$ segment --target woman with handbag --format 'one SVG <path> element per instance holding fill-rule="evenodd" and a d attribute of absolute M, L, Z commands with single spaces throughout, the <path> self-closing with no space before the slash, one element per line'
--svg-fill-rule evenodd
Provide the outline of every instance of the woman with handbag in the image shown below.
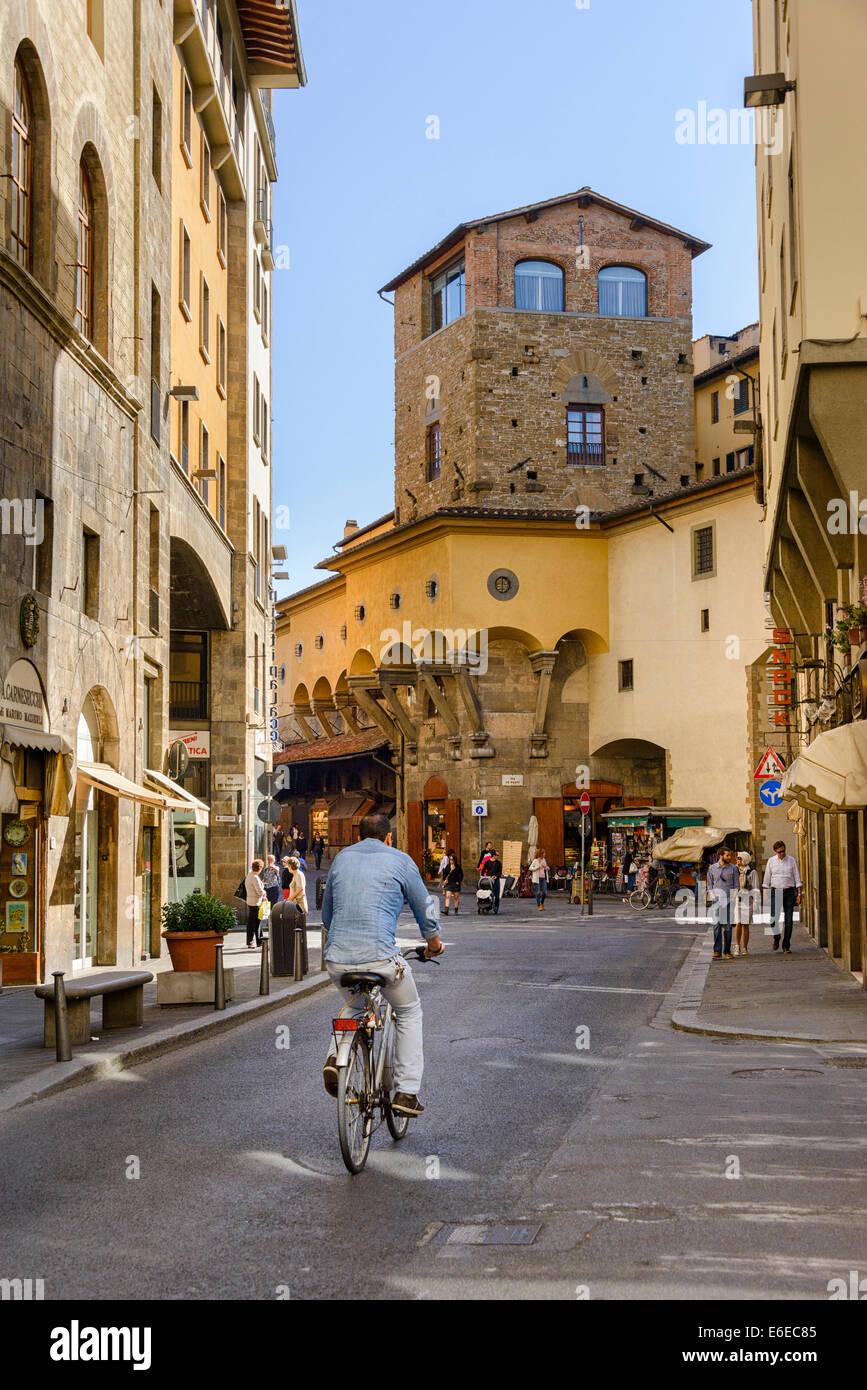
<path fill-rule="evenodd" d="M 737 854 L 737 865 L 739 876 L 739 885 L 735 895 L 735 955 L 749 954 L 750 925 L 753 919 L 755 905 L 760 901 L 760 892 L 759 877 L 748 852 L 742 851 Z"/>
<path fill-rule="evenodd" d="M 301 867 L 300 858 L 296 855 L 288 856 L 287 865 L 293 877 L 289 886 L 287 901 L 294 903 L 299 911 L 306 916 L 308 909 L 308 905 L 306 893 L 306 876 Z"/>
<path fill-rule="evenodd" d="M 247 947 L 261 944 L 260 906 L 264 903 L 267 909 L 268 901 L 261 873 L 264 866 L 261 859 L 255 858 L 251 864 L 251 868 L 244 881 L 247 909 L 246 943 Z"/>

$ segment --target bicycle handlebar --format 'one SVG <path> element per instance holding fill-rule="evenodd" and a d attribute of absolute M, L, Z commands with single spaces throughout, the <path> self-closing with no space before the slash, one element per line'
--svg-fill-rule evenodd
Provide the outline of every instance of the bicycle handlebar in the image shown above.
<path fill-rule="evenodd" d="M 413 956 L 425 963 L 431 963 L 439 960 L 444 951 L 435 956 L 428 956 L 425 954 L 426 948 L 423 946 L 417 946 L 401 952 L 404 957 L 408 959 Z"/>

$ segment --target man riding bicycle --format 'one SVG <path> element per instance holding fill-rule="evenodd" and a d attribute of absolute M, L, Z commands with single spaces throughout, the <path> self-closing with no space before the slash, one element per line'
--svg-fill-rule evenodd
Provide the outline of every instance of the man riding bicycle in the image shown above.
<path fill-rule="evenodd" d="M 324 955 L 326 968 L 348 1003 L 348 1016 L 362 1017 L 364 999 L 338 983 L 347 971 L 380 974 L 386 981 L 382 991 L 395 1013 L 394 1095 L 390 1108 L 399 1115 L 418 1116 L 424 1111 L 418 1097 L 423 1069 L 422 1009 L 410 967 L 395 945 L 397 920 L 405 901 L 410 906 L 425 942 L 425 958 L 442 954 L 437 905 L 427 890 L 411 857 L 393 847 L 390 824 L 386 816 L 371 812 L 360 821 L 360 841 L 343 849 L 334 861 L 327 880 L 322 907 L 322 921 L 327 930 Z M 338 1096 L 338 1072 L 333 1044 L 323 1070 L 324 1087 L 330 1096 Z"/>

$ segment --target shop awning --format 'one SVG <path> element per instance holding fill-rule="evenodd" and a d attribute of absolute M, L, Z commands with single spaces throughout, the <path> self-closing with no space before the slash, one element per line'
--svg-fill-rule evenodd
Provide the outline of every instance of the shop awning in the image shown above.
<path fill-rule="evenodd" d="M 635 813 L 627 813 L 617 812 L 601 813 L 598 819 L 606 821 L 609 828 L 627 828 L 639 825 L 646 825 L 650 816 L 649 810 Z"/>
<path fill-rule="evenodd" d="M 70 754 L 73 750 L 68 741 L 58 734 L 11 724 L 0 724 L 0 746 L 4 743 L 31 750 Z"/>
<path fill-rule="evenodd" d="M 78 777 L 86 783 L 90 784 L 117 797 L 136 801 L 162 809 L 174 808 L 174 799 L 153 789 L 141 785 L 124 777 L 106 764 L 79 761 L 77 769 Z"/>
<path fill-rule="evenodd" d="M 159 771 L 145 768 L 145 780 L 159 790 L 167 793 L 173 804 L 172 810 L 191 812 L 194 823 L 199 826 L 208 827 L 210 813 L 207 805 L 184 788 Z"/>
<path fill-rule="evenodd" d="M 657 843 L 653 849 L 653 859 L 685 863 L 694 863 L 700 860 L 705 850 L 720 844 L 728 836 L 734 834 L 743 834 L 748 835 L 752 832 L 733 826 L 692 825 L 680 828 L 671 837 Z"/>
<path fill-rule="evenodd" d="M 351 819 L 368 798 L 361 795 L 340 798 L 331 803 L 328 808 L 329 819 Z"/>
<path fill-rule="evenodd" d="M 857 721 L 820 734 L 794 761 L 782 778 L 781 787 L 783 797 L 797 802 L 806 809 L 821 812 L 843 812 L 867 808 L 867 722 Z"/>

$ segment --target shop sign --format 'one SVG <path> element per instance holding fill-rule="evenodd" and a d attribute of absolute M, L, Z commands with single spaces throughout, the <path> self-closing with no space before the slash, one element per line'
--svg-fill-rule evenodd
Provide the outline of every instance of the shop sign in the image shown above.
<path fill-rule="evenodd" d="M 24 659 L 18 659 L 9 669 L 0 694 L 0 721 L 28 728 L 47 731 L 49 726 L 42 684 L 38 672 L 32 663 Z"/>
<path fill-rule="evenodd" d="M 772 632 L 773 646 L 766 664 L 766 674 L 768 685 L 767 701 L 769 720 L 774 729 L 780 728 L 788 730 L 791 726 L 793 656 L 792 637 L 789 629 L 774 628 Z"/>
<path fill-rule="evenodd" d="M 208 759 L 210 755 L 210 730 L 169 730 L 172 740 L 181 741 L 186 747 L 190 759 Z"/>

